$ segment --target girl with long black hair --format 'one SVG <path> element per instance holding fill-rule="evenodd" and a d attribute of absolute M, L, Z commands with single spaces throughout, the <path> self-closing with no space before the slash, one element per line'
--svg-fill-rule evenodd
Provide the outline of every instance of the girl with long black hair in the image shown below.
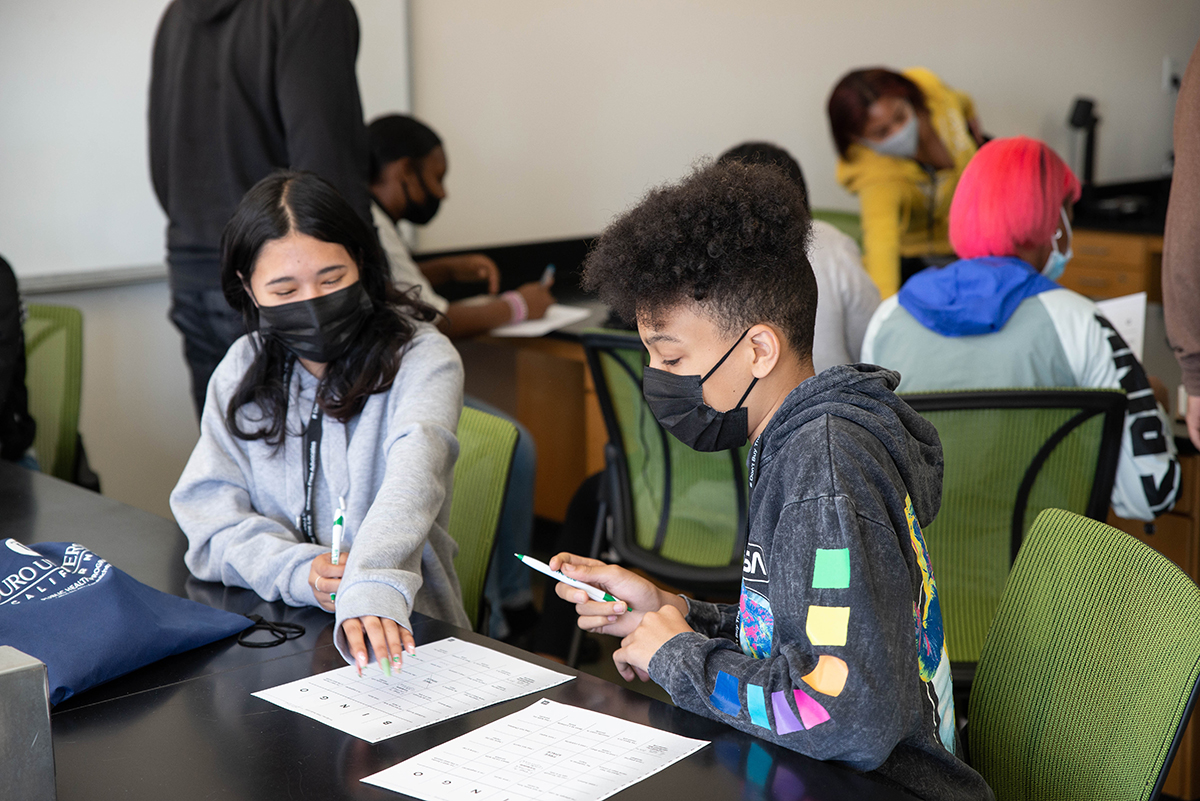
<path fill-rule="evenodd" d="M 435 311 L 393 285 L 375 234 L 328 183 L 310 173 L 278 172 L 260 181 L 245 196 L 222 236 L 222 286 L 229 303 L 243 314 L 248 332 L 231 347 L 209 384 L 198 443 L 171 497 L 171 509 L 190 542 L 184 561 L 196 578 L 250 588 L 267 600 L 321 607 L 336 614 L 335 642 L 344 657 L 362 667 L 370 661 L 367 644 L 386 673 L 402 664 L 402 654 L 414 649 L 409 618 L 414 610 L 460 625 L 469 626 L 452 560 L 455 546 L 447 531 L 453 466 L 458 450 L 455 433 L 462 404 L 463 369 L 455 348 L 431 324 Z M 345 521 L 341 559 L 332 565 L 330 550 L 334 520 L 339 511 Z"/>

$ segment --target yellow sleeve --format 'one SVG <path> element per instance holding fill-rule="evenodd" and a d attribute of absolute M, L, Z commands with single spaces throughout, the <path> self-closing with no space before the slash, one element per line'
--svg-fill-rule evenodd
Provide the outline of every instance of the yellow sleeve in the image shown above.
<path fill-rule="evenodd" d="M 956 90 L 953 90 L 961 108 L 965 120 L 969 121 L 976 116 L 976 110 L 972 98 L 968 93 Z"/>
<path fill-rule="evenodd" d="M 863 236 L 864 266 L 879 290 L 882 300 L 898 292 L 900 282 L 901 188 L 896 182 L 880 182 L 863 187 L 859 193 Z"/>

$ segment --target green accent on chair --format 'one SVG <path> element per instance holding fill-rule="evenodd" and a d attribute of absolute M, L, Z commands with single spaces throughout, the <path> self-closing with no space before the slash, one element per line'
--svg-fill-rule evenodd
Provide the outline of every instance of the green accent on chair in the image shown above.
<path fill-rule="evenodd" d="M 1012 799 L 1069 801 L 1098 798 L 1149 799 L 1158 793 L 1190 711 L 1200 675 L 1200 588 L 1167 558 L 1119 530 L 1064 511 L 1051 509 L 1038 516 L 1017 559 L 978 666 L 970 709 L 970 746 L 972 761 L 1001 801 Z"/>
<path fill-rule="evenodd" d="M 473 627 L 477 630 L 486 619 L 482 612 L 484 584 L 502 511 L 519 431 L 511 422 L 472 408 L 464 408 L 458 425 L 459 452 L 454 471 L 454 485 L 448 528 L 459 549 L 455 559 L 455 568 L 462 590 L 464 606 Z"/>
<path fill-rule="evenodd" d="M 613 545 L 622 559 L 669 582 L 692 589 L 735 590 L 740 578 L 745 539 L 744 524 L 746 503 L 745 448 L 737 452 L 700 453 L 687 447 L 661 429 L 645 402 L 640 382 L 647 355 L 638 335 L 625 331 L 594 330 L 583 334 L 582 339 L 609 438 L 606 459 L 611 482 L 615 485 Z"/>
<path fill-rule="evenodd" d="M 1106 514 L 1117 462 L 1125 404 L 1124 394 L 1114 390 L 990 390 L 901 396 L 937 428 L 944 453 L 942 505 L 934 521 L 922 529 L 931 556 L 944 623 L 946 647 L 952 663 L 977 662 L 1008 577 L 1017 548 L 1034 517 L 1045 508 L 1061 508 L 1101 518 Z M 1028 485 L 1026 497 L 1021 492 L 1023 482 Z"/>
<path fill-rule="evenodd" d="M 34 449 L 43 472 L 68 481 L 73 479 L 81 395 L 82 333 L 82 316 L 79 310 L 70 307 L 29 304 L 24 330 L 27 366 L 26 381 L 29 397 L 29 412 L 37 424 Z"/>
<path fill-rule="evenodd" d="M 862 247 L 862 234 L 861 219 L 858 213 L 827 209 L 812 209 L 812 216 L 813 220 L 822 220 L 831 224 L 856 241 L 860 248 Z"/>

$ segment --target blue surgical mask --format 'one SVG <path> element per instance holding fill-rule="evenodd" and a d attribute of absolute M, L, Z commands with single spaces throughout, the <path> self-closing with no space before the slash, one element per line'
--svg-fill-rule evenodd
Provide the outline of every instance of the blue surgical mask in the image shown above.
<path fill-rule="evenodd" d="M 1063 231 L 1056 230 L 1053 238 L 1051 251 L 1044 266 L 1041 271 L 1042 275 L 1053 281 L 1057 281 L 1062 275 L 1068 262 L 1073 257 L 1072 240 L 1072 230 L 1065 209 L 1059 208 L 1063 223 Z M 1062 235 L 1064 230 L 1067 238 L 1067 248 L 1065 253 L 1058 251 L 1057 242 Z"/>
<path fill-rule="evenodd" d="M 919 145 L 919 126 L 916 112 L 910 112 L 908 120 L 902 127 L 882 141 L 874 141 L 866 139 L 860 139 L 861 143 L 880 154 L 903 158 L 915 158 Z"/>

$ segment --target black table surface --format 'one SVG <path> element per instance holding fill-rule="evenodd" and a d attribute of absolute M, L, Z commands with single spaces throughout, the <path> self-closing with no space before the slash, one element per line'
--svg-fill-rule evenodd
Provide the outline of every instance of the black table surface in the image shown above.
<path fill-rule="evenodd" d="M 332 643 L 332 616 L 315 607 L 297 609 L 264 601 L 250 591 L 192 580 L 182 562 L 186 539 L 174 523 L 54 479 L 0 461 L 0 537 L 26 542 L 70 541 L 82 544 L 151 587 L 233 612 L 301 623 L 307 634 L 275 648 L 243 648 L 230 638 L 160 661 L 79 694 L 53 708 L 52 723 L 59 801 L 119 799 L 385 799 L 402 797 L 358 780 L 546 697 L 713 743 L 682 761 L 616 795 L 622 799 L 761 799 L 908 798 L 905 794 L 846 768 L 816 761 L 600 679 L 543 660 L 497 641 L 425 617 L 413 619 L 417 646 L 449 636 L 459 637 L 576 676 L 565 684 L 372 744 L 257 698 L 252 693 L 345 665 Z"/>

